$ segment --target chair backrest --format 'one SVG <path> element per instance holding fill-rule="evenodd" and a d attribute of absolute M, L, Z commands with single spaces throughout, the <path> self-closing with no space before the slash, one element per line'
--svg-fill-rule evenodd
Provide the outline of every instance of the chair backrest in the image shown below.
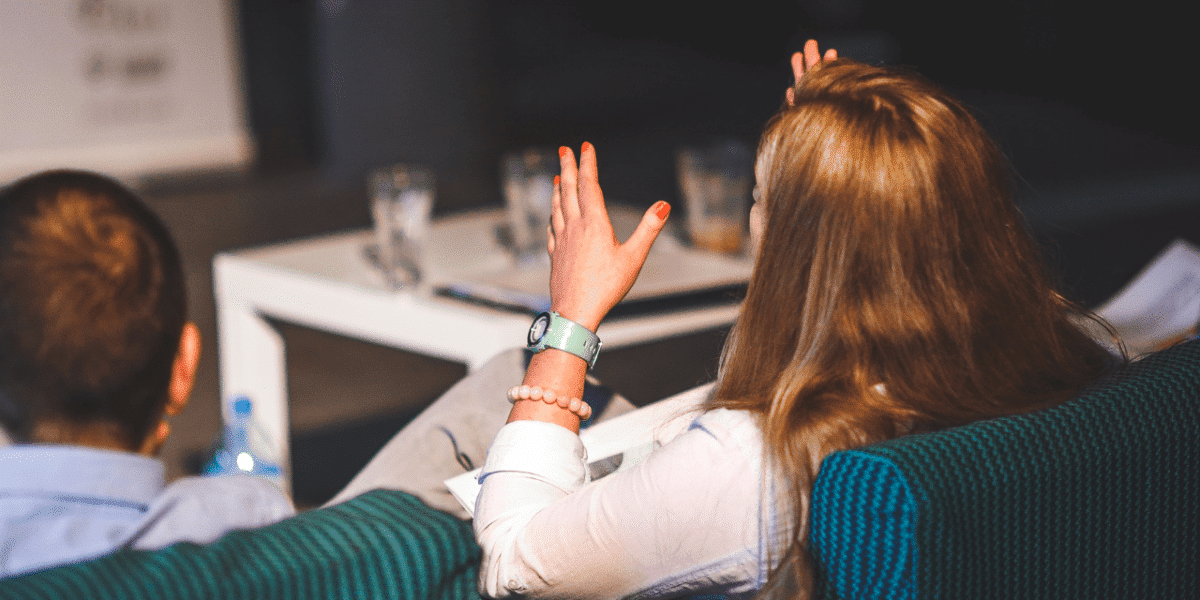
<path fill-rule="evenodd" d="M 910 436 L 860 449 L 831 454 L 823 464 L 812 497 L 811 546 L 819 564 L 821 595 L 827 598 L 1200 598 L 1200 339 L 1143 358 L 1062 405 L 1032 414 L 995 419 L 930 434 Z"/>
<path fill-rule="evenodd" d="M 230 533 L 205 547 L 183 542 L 158 551 L 121 551 L 98 559 L 0 580 L 0 599 L 185 599 L 243 598 L 259 600 L 282 599 L 448 599 L 479 598 L 477 587 L 479 552 L 469 523 L 428 507 L 411 495 L 390 491 L 372 491 L 345 503 L 308 512 L 268 527 Z"/>

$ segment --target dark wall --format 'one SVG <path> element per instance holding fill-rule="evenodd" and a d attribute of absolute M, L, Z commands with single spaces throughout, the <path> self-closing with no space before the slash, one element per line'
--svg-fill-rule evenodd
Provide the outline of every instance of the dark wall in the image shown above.
<path fill-rule="evenodd" d="M 438 211 L 448 211 L 498 199 L 486 115 L 485 57 L 488 53 L 482 0 L 431 2 L 242 0 L 241 6 L 250 121 L 260 144 L 259 170 L 267 175 L 316 170 L 322 177 L 365 189 L 366 173 L 372 168 L 396 162 L 418 162 L 432 167 L 438 178 Z"/>
<path fill-rule="evenodd" d="M 1196 148 L 1200 120 L 1193 116 L 1194 104 L 1189 98 L 1196 54 L 1193 28 L 1181 3 L 1157 0 L 1106 6 L 1100 3 L 1071 0 L 1008 0 L 1004 2 L 967 2 L 947 0 L 912 0 L 905 2 L 866 0 L 860 19 L 862 26 L 887 31 L 898 39 L 903 59 L 937 81 L 984 89 L 1006 90 L 1070 104 L 1101 121 L 1152 132 L 1172 142 Z"/>
<path fill-rule="evenodd" d="M 484 37 L 483 0 L 459 0 L 455 2 L 325 2 L 319 11 L 317 38 L 318 71 L 325 129 L 323 168 L 361 178 L 367 169 L 390 162 L 423 162 L 433 167 L 438 176 L 439 205 L 446 208 L 477 204 L 481 196 L 491 194 L 492 187 L 479 176 L 494 170 L 484 115 L 485 85 L 481 78 L 488 45 Z"/>
<path fill-rule="evenodd" d="M 1074 168 L 1079 177 L 1124 167 L 1143 170 L 1166 161 L 1173 167 L 1194 163 L 1200 119 L 1194 118 L 1189 85 L 1193 56 L 1179 9 L 1163 0 L 1152 0 L 1118 12 L 1066 0 L 977 3 L 943 0 L 808 0 L 804 2 L 744 1 L 705 10 L 692 3 L 665 3 L 666 17 L 643 2 L 565 3 L 546 0 L 451 0 L 432 2 L 242 0 L 241 5 L 252 123 L 259 138 L 263 171 L 314 169 L 352 182 L 371 166 L 404 159 L 431 163 L 439 172 L 441 210 L 499 202 L 495 164 L 503 149 L 532 144 L 578 144 L 586 138 L 598 146 L 611 193 L 637 204 L 675 196 L 670 154 L 674 144 L 710 136 L 740 137 L 752 144 L 788 81 L 787 56 L 808 37 L 836 41 L 850 57 L 912 65 L 939 83 L 987 102 L 989 93 L 1031 98 L 1052 107 L 1045 118 L 1060 123 L 1059 114 L 1079 122 L 1059 127 L 1048 145 L 1036 138 L 1045 128 L 1004 107 L 990 125 L 1002 129 L 1016 122 L 1016 132 L 997 131 L 1021 170 L 1048 181 Z M 1092 121 L 1117 133 L 1117 138 L 1077 133 Z M 1063 160 L 1077 137 L 1083 140 L 1075 162 Z"/>

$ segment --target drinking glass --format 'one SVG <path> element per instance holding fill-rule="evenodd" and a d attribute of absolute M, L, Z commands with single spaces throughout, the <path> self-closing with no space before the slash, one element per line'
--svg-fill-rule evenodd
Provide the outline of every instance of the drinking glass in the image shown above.
<path fill-rule="evenodd" d="M 685 205 L 685 219 L 687 235 L 692 246 L 711 251 L 730 253 L 741 252 L 746 236 L 748 221 L 748 200 L 753 182 L 753 157 L 747 145 L 736 141 L 722 141 L 703 146 L 683 147 L 677 151 L 677 174 Z"/>
<path fill-rule="evenodd" d="M 431 171 L 423 166 L 401 163 L 378 169 L 371 173 L 371 206 L 374 226 L 377 262 L 383 272 L 385 281 L 391 289 L 415 286 L 421 279 L 424 249 L 428 235 L 432 207 L 435 195 L 434 177 Z"/>
<path fill-rule="evenodd" d="M 528 148 L 523 150 L 507 153 L 501 159 L 501 174 L 509 224 L 511 249 L 519 264 L 526 264 L 546 258 L 547 231 L 552 206 L 553 178 L 559 171 L 558 152 L 549 148 Z"/>

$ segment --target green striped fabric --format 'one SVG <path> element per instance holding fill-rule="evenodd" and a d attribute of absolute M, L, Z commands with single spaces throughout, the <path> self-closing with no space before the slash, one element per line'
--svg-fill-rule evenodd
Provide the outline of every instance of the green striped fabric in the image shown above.
<path fill-rule="evenodd" d="M 1049 598 L 1200 598 L 1200 341 L 1192 341 L 1143 359 L 1063 405 L 1037 413 L 991 420 L 930 434 L 907 437 L 852 451 L 835 453 L 826 459 L 814 490 L 811 544 L 823 572 L 822 598 Z"/>
<path fill-rule="evenodd" d="M 69 565 L 0 581 L 0 598 L 62 600 L 79 599 L 190 599 L 237 598 L 261 600 L 280 599 L 451 599 L 476 598 L 479 552 L 469 523 L 428 507 L 414 497 L 397 491 L 373 491 L 340 505 L 315 510 L 261 529 L 231 532 L 208 546 L 182 543 L 157 551 L 123 551 L 87 562 Z"/>

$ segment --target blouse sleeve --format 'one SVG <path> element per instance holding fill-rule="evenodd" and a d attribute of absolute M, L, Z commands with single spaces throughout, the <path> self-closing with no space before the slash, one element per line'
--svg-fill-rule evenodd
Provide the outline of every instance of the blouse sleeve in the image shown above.
<path fill-rule="evenodd" d="M 720 420 L 700 418 L 691 428 L 654 452 L 642 464 L 587 483 L 586 455 L 577 435 L 557 425 L 523 420 L 506 425 L 495 439 L 481 474 L 482 486 L 473 523 L 482 552 L 481 591 L 490 597 L 622 597 L 649 590 L 721 589 L 727 591 L 757 587 L 759 546 L 760 464 Z"/>

